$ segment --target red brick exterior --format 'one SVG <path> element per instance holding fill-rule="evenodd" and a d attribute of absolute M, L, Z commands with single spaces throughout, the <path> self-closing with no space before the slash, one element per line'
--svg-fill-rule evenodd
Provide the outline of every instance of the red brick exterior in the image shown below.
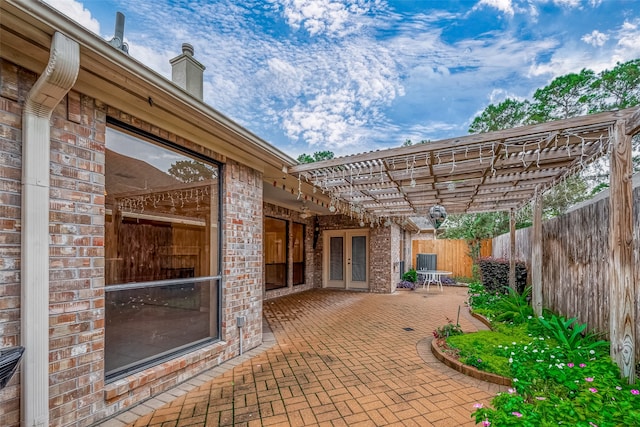
<path fill-rule="evenodd" d="M 243 344 L 245 350 L 258 346 L 262 337 L 262 174 L 246 166 L 230 161 L 203 147 L 81 94 L 73 91 L 56 107 L 51 120 L 50 245 L 50 366 L 50 424 L 57 426 L 87 426 L 175 385 L 239 354 L 239 340 L 236 318 L 240 315 L 246 316 Z M 106 116 L 111 117 L 225 163 L 222 167 L 224 187 L 222 258 L 224 281 L 222 285 L 222 341 L 109 384 L 104 381 L 104 190 Z M 22 122 L 22 103 L 37 77 L 5 61 L 0 61 L 0 261 L 0 347 L 20 345 L 20 249 Z M 17 374 L 8 386 L 0 392 L 0 425 L 10 427 L 20 424 L 20 382 Z"/>
<path fill-rule="evenodd" d="M 47 237 L 50 244 L 49 320 L 50 422 L 52 426 L 88 426 L 180 383 L 239 354 L 240 340 L 237 318 L 244 315 L 246 322 L 242 330 L 244 351 L 258 346 L 262 340 L 262 305 L 264 299 L 322 286 L 322 233 L 313 247 L 315 217 L 303 219 L 298 212 L 263 203 L 263 176 L 260 172 L 219 155 L 204 146 L 162 129 L 161 123 L 145 123 L 130 112 L 120 111 L 72 90 L 56 108 L 51 119 L 50 172 L 50 233 Z M 111 117 L 134 127 L 195 151 L 222 163 L 222 257 L 221 340 L 185 355 L 116 381 L 104 383 L 105 311 L 104 281 L 105 189 L 105 151 L 107 117 Z M 38 76 L 0 59 L 0 348 L 20 345 L 20 306 L 22 107 L 27 94 Z M 264 292 L 263 221 L 265 215 L 305 224 L 305 284 Z M 397 226 L 369 228 L 370 266 L 370 292 L 391 292 L 394 288 L 399 249 L 391 243 L 398 237 Z M 0 426 L 17 427 L 20 422 L 20 377 L 19 373 L 0 393 Z M 345 215 L 318 217 L 321 230 L 360 228 L 358 223 Z M 288 267 L 292 269 L 292 250 Z"/>

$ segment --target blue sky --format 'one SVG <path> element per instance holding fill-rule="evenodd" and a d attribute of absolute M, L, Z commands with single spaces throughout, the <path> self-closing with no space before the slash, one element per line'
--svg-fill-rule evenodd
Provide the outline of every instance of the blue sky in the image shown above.
<path fill-rule="evenodd" d="M 488 105 L 507 98 L 530 98 L 535 90 L 548 84 L 554 77 L 587 68 L 597 72 L 614 67 L 616 63 L 640 58 L 640 2 L 633 0 L 474 0 L 446 1 L 424 0 L 187 0 L 45 0 L 50 4 L 107 40 L 113 36 L 116 10 L 126 15 L 125 37 L 130 55 L 162 75 L 170 79 L 170 59 L 180 54 L 182 42 L 194 45 L 196 59 L 205 65 L 204 101 L 291 156 L 325 150 L 342 155 L 400 146 L 405 140 L 434 140 L 467 134 L 470 121 Z"/>

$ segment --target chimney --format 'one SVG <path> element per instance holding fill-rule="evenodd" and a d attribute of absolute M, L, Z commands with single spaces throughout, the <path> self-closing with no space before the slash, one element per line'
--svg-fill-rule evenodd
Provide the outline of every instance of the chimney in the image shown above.
<path fill-rule="evenodd" d="M 128 45 L 124 41 L 124 34 L 125 16 L 120 12 L 116 12 L 116 20 L 114 36 L 109 42 L 112 46 L 128 54 Z"/>
<path fill-rule="evenodd" d="M 172 81 L 195 97 L 202 101 L 203 98 L 203 72 L 206 67 L 193 58 L 194 50 L 192 45 L 187 43 L 182 43 L 182 54 L 170 60 L 172 67 Z"/>

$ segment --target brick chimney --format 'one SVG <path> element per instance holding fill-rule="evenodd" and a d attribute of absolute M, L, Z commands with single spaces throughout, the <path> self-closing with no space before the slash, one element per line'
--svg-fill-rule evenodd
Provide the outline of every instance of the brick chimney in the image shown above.
<path fill-rule="evenodd" d="M 172 67 L 172 81 L 195 97 L 201 100 L 203 99 L 203 72 L 206 67 L 193 58 L 194 50 L 193 45 L 186 43 L 182 43 L 182 54 L 170 60 Z"/>

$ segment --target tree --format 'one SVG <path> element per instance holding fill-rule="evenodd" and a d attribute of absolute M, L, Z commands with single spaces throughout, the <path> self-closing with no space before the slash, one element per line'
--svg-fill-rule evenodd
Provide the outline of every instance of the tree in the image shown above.
<path fill-rule="evenodd" d="M 192 160 L 180 160 L 172 164 L 168 171 L 168 173 L 184 183 L 198 182 L 212 179 L 217 177 L 217 169 L 204 163 Z"/>
<path fill-rule="evenodd" d="M 533 96 L 535 100 L 530 118 L 534 122 L 540 123 L 574 117 L 587 114 L 591 103 L 595 96 L 592 90 L 592 85 L 596 79 L 595 73 L 591 70 L 584 69 L 578 74 L 573 73 L 555 78 L 550 84 L 543 88 L 536 90 Z"/>
<path fill-rule="evenodd" d="M 452 239 L 464 239 L 468 245 L 469 253 L 474 265 L 474 275 L 477 264 L 477 260 L 480 256 L 481 242 L 486 239 L 491 238 L 509 231 L 509 216 L 507 212 L 487 212 L 483 213 L 451 215 L 447 218 L 447 227 L 442 233 L 442 237 Z"/>
<path fill-rule="evenodd" d="M 298 156 L 297 161 L 300 163 L 311 163 L 320 161 L 325 160 L 334 159 L 334 153 L 330 151 L 317 151 L 312 156 L 308 154 L 304 153 Z"/>
<path fill-rule="evenodd" d="M 512 99 L 507 99 L 497 105 L 491 104 L 478 116 L 475 117 L 469 129 L 469 133 L 482 133 L 506 129 L 524 125 L 529 123 L 530 110 L 531 106 L 528 100 L 520 101 Z"/>
<path fill-rule="evenodd" d="M 605 70 L 601 72 L 596 80 L 591 84 L 596 93 L 593 101 L 592 112 L 609 111 L 617 108 L 622 109 L 634 106 L 640 104 L 640 59 L 635 59 L 622 64 L 618 63 L 612 70 Z"/>

